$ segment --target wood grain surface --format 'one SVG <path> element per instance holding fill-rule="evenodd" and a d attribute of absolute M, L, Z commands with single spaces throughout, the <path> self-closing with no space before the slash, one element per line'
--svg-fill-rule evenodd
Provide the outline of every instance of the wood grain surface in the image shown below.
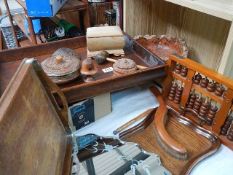
<path fill-rule="evenodd" d="M 124 28 L 126 32 L 133 36 L 141 34 L 142 35 L 149 34 L 162 35 L 164 34 L 181 38 L 185 39 L 190 50 L 189 57 L 190 58 L 201 63 L 210 68 L 217 70 L 223 53 L 230 28 L 232 22 L 226 21 L 221 19 L 183 7 L 167 2 L 163 0 L 125 0 L 124 3 L 125 8 L 124 15 Z"/>
<path fill-rule="evenodd" d="M 0 174 L 13 174 L 17 175 L 28 174 L 70 174 L 71 152 L 71 146 L 67 131 L 68 131 L 63 124 L 64 120 L 59 117 L 57 106 L 54 106 L 49 96 L 46 91 L 46 88 L 43 84 L 32 64 L 32 60 L 24 60 L 20 66 L 0 100 L 0 149 Z"/>
<path fill-rule="evenodd" d="M 168 170 L 172 172 L 172 174 L 177 175 L 189 174 L 194 165 L 207 156 L 214 153 L 216 151 L 220 144 L 219 140 L 216 139 L 214 144 L 211 140 L 204 136 L 204 133 L 209 134 L 210 138 L 216 138 L 207 131 L 199 130 L 197 125 L 191 125 L 191 127 L 184 125 L 175 114 L 170 111 L 168 113 L 168 119 L 167 123 L 166 128 L 170 136 L 185 147 L 188 152 L 188 160 L 180 160 L 173 157 L 162 148 L 159 144 L 156 139 L 156 133 L 154 125 L 154 121 L 144 130 L 139 131 L 136 133 L 124 137 L 123 140 L 134 142 L 138 143 L 141 147 L 147 151 L 156 153 L 160 156 L 162 163 Z M 204 132 L 200 135 L 201 131 Z"/>

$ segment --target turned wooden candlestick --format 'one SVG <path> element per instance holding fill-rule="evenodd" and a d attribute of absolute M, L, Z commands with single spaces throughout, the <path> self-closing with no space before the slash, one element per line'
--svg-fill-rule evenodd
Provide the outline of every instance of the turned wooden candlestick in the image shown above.
<path fill-rule="evenodd" d="M 91 58 L 86 58 L 88 59 L 83 60 L 80 72 L 81 72 L 81 74 L 85 76 L 84 79 L 85 82 L 89 82 L 94 81 L 93 74 L 94 76 L 97 72 L 97 68 L 94 62 Z"/>

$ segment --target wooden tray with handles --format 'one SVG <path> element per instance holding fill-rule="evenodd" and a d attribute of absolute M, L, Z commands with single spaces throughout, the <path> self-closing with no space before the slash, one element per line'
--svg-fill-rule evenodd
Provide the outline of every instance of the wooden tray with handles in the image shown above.
<path fill-rule="evenodd" d="M 102 65 L 98 65 L 98 72 L 94 77 L 95 81 L 88 83 L 84 83 L 80 77 L 73 81 L 69 83 L 59 86 L 67 98 L 69 104 L 73 103 L 86 98 L 95 96 L 102 93 L 118 90 L 152 81 L 165 76 L 165 63 L 158 58 L 139 44 L 130 38 L 129 36 L 125 35 L 126 45 L 124 49 L 125 53 L 125 57 L 133 59 L 137 64 L 148 67 L 148 68 L 143 70 L 139 70 L 135 72 L 123 75 L 116 75 L 112 72 L 104 73 L 103 70 L 105 68 L 112 67 L 113 63 L 112 62 L 108 62 Z M 50 43 L 36 46 L 21 48 L 0 52 L 0 94 L 2 94 L 13 75 L 16 71 L 23 58 L 36 58 L 40 62 L 47 58 L 51 56 L 51 54 L 59 48 L 64 47 L 74 49 L 76 53 L 80 54 L 81 60 L 85 59 L 87 56 L 86 41 L 86 37 L 79 37 Z M 118 59 L 118 57 L 111 57 L 114 59 Z"/>

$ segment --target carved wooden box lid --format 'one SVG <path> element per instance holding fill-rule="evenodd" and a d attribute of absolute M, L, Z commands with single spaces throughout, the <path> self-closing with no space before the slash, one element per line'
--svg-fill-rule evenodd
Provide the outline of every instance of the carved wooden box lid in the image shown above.
<path fill-rule="evenodd" d="M 133 60 L 125 58 L 122 58 L 118 60 L 113 64 L 114 73 L 115 72 L 119 74 L 129 73 L 133 72 L 137 70 L 137 68 L 136 64 Z"/>
<path fill-rule="evenodd" d="M 65 174 L 70 174 L 71 156 L 72 147 L 70 137 L 67 135 L 70 133 L 67 114 L 67 104 L 63 95 L 55 84 L 48 78 L 34 59 L 25 59 L 22 63 L 2 96 L 0 100 L 0 131 L 0 174 L 48 174 L 52 175 Z M 55 101 L 51 92 L 57 93 L 63 103 L 63 107 L 59 108 Z"/>
<path fill-rule="evenodd" d="M 43 69 L 50 78 L 56 83 L 72 80 L 75 78 L 77 78 L 79 75 L 79 71 L 81 64 L 79 55 L 75 53 L 76 52 L 71 49 L 67 48 L 60 48 L 52 54 L 52 56 L 42 62 L 42 65 Z"/>

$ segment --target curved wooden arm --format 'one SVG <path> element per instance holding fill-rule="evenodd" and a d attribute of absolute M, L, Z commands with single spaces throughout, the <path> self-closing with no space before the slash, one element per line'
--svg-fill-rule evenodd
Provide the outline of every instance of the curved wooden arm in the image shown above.
<path fill-rule="evenodd" d="M 160 92 L 156 87 L 152 87 L 151 89 L 150 87 L 151 92 L 155 95 L 160 105 L 157 110 L 154 116 L 154 121 L 157 138 L 158 141 L 161 146 L 164 149 L 170 154 L 175 157 L 179 159 L 187 159 L 188 152 L 187 151 L 185 147 L 179 143 L 174 139 L 170 136 L 165 127 L 167 118 L 167 114 L 168 110 L 166 106 L 166 104 Z"/>

